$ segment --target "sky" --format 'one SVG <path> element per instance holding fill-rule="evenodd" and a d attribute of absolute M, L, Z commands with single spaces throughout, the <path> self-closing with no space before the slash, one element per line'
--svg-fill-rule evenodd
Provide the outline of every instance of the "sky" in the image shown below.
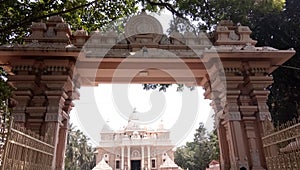
<path fill-rule="evenodd" d="M 80 95 L 80 100 L 75 101 L 75 106 L 71 112 L 71 123 L 73 124 L 81 130 L 91 139 L 91 143 L 96 147 L 100 140 L 100 132 L 104 124 L 108 125 L 113 129 L 117 130 L 125 126 L 133 110 L 135 109 L 139 118 L 138 125 L 150 127 L 154 129 L 162 122 L 165 126 L 165 128 L 170 129 L 172 142 L 178 146 L 183 145 L 188 141 L 192 141 L 195 130 L 199 127 L 199 123 L 203 122 L 207 130 L 210 131 L 213 129 L 213 111 L 209 105 L 211 101 L 204 99 L 202 87 L 198 87 L 192 91 L 186 88 L 183 92 L 176 92 L 177 85 L 173 85 L 168 88 L 166 92 L 160 92 L 157 90 L 144 90 L 141 84 L 101 84 L 97 87 L 82 87 L 79 89 Z M 161 23 L 165 33 L 172 16 L 168 13 L 163 11 L 161 15 L 154 15 Z"/>
<path fill-rule="evenodd" d="M 175 84 L 168 88 L 166 92 L 160 92 L 157 90 L 144 90 L 141 84 L 100 84 L 99 86 L 94 88 L 90 87 L 82 87 L 80 90 L 80 100 L 75 101 L 75 107 L 71 112 L 71 122 L 85 133 L 90 138 L 93 145 L 97 145 L 100 140 L 100 132 L 103 126 L 106 124 L 113 129 L 117 130 L 125 126 L 134 109 L 139 119 L 138 124 L 156 129 L 161 122 L 164 124 L 166 129 L 170 129 L 172 142 L 179 146 L 184 144 L 188 141 L 192 141 L 195 130 L 199 127 L 199 123 L 203 122 L 207 130 L 211 131 L 213 127 L 213 112 L 210 106 L 209 107 L 210 100 L 204 99 L 202 87 L 198 87 L 192 91 L 186 88 L 181 92 L 176 91 L 177 85 Z"/>

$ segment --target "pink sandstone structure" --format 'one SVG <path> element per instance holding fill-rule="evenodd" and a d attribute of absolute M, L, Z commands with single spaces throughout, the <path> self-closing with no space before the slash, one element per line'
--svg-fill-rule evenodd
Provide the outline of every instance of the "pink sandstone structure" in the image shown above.
<path fill-rule="evenodd" d="M 59 16 L 50 17 L 48 21 L 33 23 L 31 27 L 32 34 L 26 38 L 26 44 L 20 45 L 9 45 L 0 47 L 0 63 L 6 65 L 5 69 L 10 75 L 8 81 L 15 88 L 13 97 L 18 103 L 13 109 L 14 122 L 23 126 L 45 137 L 55 149 L 52 164 L 52 169 L 62 170 L 64 166 L 64 155 L 66 147 L 67 130 L 70 116 L 70 111 L 74 105 L 71 101 L 79 99 L 79 94 L 77 89 L 81 86 L 95 86 L 101 83 L 155 83 L 168 84 L 181 83 L 189 85 L 201 86 L 205 88 L 205 97 L 212 100 L 211 105 L 215 112 L 215 123 L 217 128 L 221 154 L 220 165 L 222 170 L 234 170 L 245 169 L 262 170 L 267 168 L 262 146 L 261 136 L 266 132 L 262 125 L 265 121 L 270 121 L 270 116 L 266 102 L 268 92 L 264 89 L 272 83 L 272 77 L 267 75 L 291 57 L 296 52 L 292 50 L 279 50 L 269 47 L 255 47 L 256 42 L 250 38 L 251 30 L 246 26 L 238 26 L 226 21 L 220 22 L 215 31 L 215 40 L 212 45 L 202 32 L 197 35 L 190 32 L 183 33 L 174 32 L 169 36 L 164 35 L 160 23 L 154 18 L 144 13 L 133 17 L 127 22 L 124 35 L 119 37 L 115 32 L 103 33 L 95 31 L 90 34 L 83 30 L 78 30 L 72 33 L 68 24 Z M 186 69 L 190 70 L 191 74 L 184 74 Z M 223 69 L 217 64 L 219 59 L 221 62 Z M 182 67 L 183 62 L 186 67 Z"/>

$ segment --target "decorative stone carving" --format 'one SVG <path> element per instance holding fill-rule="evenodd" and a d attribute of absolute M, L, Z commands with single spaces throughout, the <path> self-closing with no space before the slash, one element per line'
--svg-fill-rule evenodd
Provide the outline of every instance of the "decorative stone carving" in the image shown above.
<path fill-rule="evenodd" d="M 78 47 L 79 47 L 83 46 L 88 38 L 88 34 L 86 30 L 80 29 L 82 30 L 77 30 L 74 34 L 74 41 L 75 39 L 74 45 Z"/>
<path fill-rule="evenodd" d="M 225 120 L 232 121 L 240 121 L 241 120 L 241 116 L 239 112 L 229 112 L 231 113 L 226 113 L 225 116 Z"/>
<path fill-rule="evenodd" d="M 170 39 L 165 35 L 163 35 L 161 40 L 160 43 L 162 45 L 170 45 Z"/>
<path fill-rule="evenodd" d="M 17 122 L 24 122 L 25 124 L 26 120 L 26 115 L 23 113 L 12 113 L 13 118 L 14 116 L 14 121 Z"/>
<path fill-rule="evenodd" d="M 198 35 L 198 39 L 200 40 L 200 45 L 205 45 L 206 46 L 207 45 L 211 45 L 212 44 L 208 37 L 206 33 L 202 32 L 201 31 Z"/>
<path fill-rule="evenodd" d="M 103 39 L 102 43 L 105 44 L 111 44 L 113 45 L 117 43 L 117 36 L 116 32 L 112 31 L 109 32 L 103 35 L 102 39 Z"/>
<path fill-rule="evenodd" d="M 46 107 L 41 107 L 35 106 L 37 107 L 26 107 L 26 113 L 30 114 L 29 115 L 29 116 L 34 117 L 43 117 L 47 110 L 46 111 Z"/>
<path fill-rule="evenodd" d="M 258 42 L 250 38 L 251 31 L 248 26 L 232 25 L 234 24 L 230 21 L 221 21 L 219 25 L 217 26 L 216 31 L 216 40 L 215 45 L 244 45 L 248 43 L 252 45 L 254 45 Z"/>
<path fill-rule="evenodd" d="M 264 61 L 259 62 L 251 61 L 253 62 L 249 61 L 251 62 L 247 62 L 246 67 L 248 73 L 250 73 L 251 77 L 255 75 L 256 79 L 252 80 L 255 82 L 260 81 L 259 85 L 260 84 L 264 84 L 262 88 L 260 89 L 262 89 L 266 88 L 269 84 L 268 83 L 272 84 L 272 78 L 271 81 L 269 76 L 269 78 L 267 77 L 269 70 L 270 66 L 271 68 L 271 63 L 267 61 L 263 62 Z M 261 81 L 262 80 L 264 81 Z"/>
<path fill-rule="evenodd" d="M 31 36 L 34 37 L 40 38 L 43 37 L 44 33 L 47 29 L 46 24 L 41 22 L 33 22 L 30 28 L 31 28 L 32 32 Z"/>
<path fill-rule="evenodd" d="M 149 15 L 148 15 L 144 12 L 143 12 L 139 15 L 137 15 L 130 18 L 125 27 L 125 35 L 127 39 L 130 43 L 137 44 L 141 43 L 152 44 L 158 44 L 161 39 L 163 34 L 163 30 L 162 26 L 159 21 L 155 18 Z"/>
<path fill-rule="evenodd" d="M 50 22 L 55 23 L 64 22 L 63 18 L 57 15 L 55 16 L 51 16 L 48 21 L 50 24 Z"/>
<path fill-rule="evenodd" d="M 38 22 L 33 22 L 31 27 L 32 33 L 29 37 L 25 38 L 25 42 L 27 42 L 28 46 L 35 48 L 45 48 L 49 47 L 54 48 L 63 48 L 70 43 L 71 30 L 69 26 L 66 22 L 64 22 L 63 18 L 59 16 L 53 16 L 49 18 L 49 19 L 46 23 Z M 55 42 L 56 44 L 58 43 L 60 45 L 55 46 Z"/>
<path fill-rule="evenodd" d="M 131 156 L 135 158 L 138 157 L 142 156 L 141 155 L 139 151 L 137 150 L 133 150 Z"/>
<path fill-rule="evenodd" d="M 251 42 L 256 42 L 254 41 L 250 38 L 251 31 L 252 32 L 248 26 L 238 26 L 237 30 L 241 37 L 240 36 L 240 41 L 244 42 L 248 42 L 252 44 Z"/>
<path fill-rule="evenodd" d="M 226 75 L 230 75 L 228 74 L 233 75 L 242 75 L 242 70 L 241 72 L 240 68 L 232 67 L 224 67 L 224 72 L 225 70 Z"/>
<path fill-rule="evenodd" d="M 57 23 L 55 29 L 57 38 L 58 37 L 65 38 L 69 38 L 71 34 L 71 30 L 69 24 L 65 23 Z"/>
<path fill-rule="evenodd" d="M 173 31 L 170 35 L 171 44 L 177 45 L 181 45 L 185 43 L 183 42 L 185 42 L 182 34 L 176 31 Z"/>
<path fill-rule="evenodd" d="M 62 118 L 61 114 L 53 113 L 46 113 L 45 120 L 45 122 L 61 122 L 63 118 Z"/>
<path fill-rule="evenodd" d="M 229 39 L 234 40 L 236 41 L 240 39 L 240 36 L 235 33 L 235 31 L 230 31 L 229 35 Z"/>
<path fill-rule="evenodd" d="M 184 37 L 186 41 L 185 40 L 186 44 L 187 45 L 197 45 L 198 44 L 196 35 L 192 32 L 185 32 L 184 35 Z"/>

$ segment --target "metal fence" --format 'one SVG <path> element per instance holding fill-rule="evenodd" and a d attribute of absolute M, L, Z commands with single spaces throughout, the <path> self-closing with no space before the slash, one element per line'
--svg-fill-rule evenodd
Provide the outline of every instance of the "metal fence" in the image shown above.
<path fill-rule="evenodd" d="M 269 130 L 266 135 L 262 138 L 264 150 L 265 155 L 267 164 L 269 170 L 300 170 L 300 118 L 299 118 L 280 126 L 279 128 Z"/>
<path fill-rule="evenodd" d="M 16 124 L 11 123 L 7 133 L 7 137 L 2 155 L 2 162 L 1 169 L 4 170 L 42 170 L 40 169 L 47 170 L 51 170 L 52 163 L 54 151 L 54 146 L 50 145 L 45 142 L 44 138 L 40 136 L 35 134 L 35 133 L 25 129 L 25 128 Z"/>

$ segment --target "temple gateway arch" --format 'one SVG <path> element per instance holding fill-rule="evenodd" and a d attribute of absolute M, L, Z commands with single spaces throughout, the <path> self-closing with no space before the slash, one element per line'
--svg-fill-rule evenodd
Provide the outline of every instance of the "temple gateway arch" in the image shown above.
<path fill-rule="evenodd" d="M 74 100 L 80 99 L 78 91 L 79 86 L 96 86 L 102 83 L 138 83 L 173 84 L 177 83 L 205 87 L 205 97 L 212 100 L 211 105 L 215 112 L 215 123 L 217 128 L 221 155 L 220 160 L 222 170 L 254 169 L 252 170 L 267 169 L 261 138 L 267 128 L 271 128 L 270 122 L 271 118 L 266 103 L 268 92 L 264 89 L 272 83 L 272 78 L 268 75 L 292 56 L 296 52 L 292 50 L 279 50 L 269 47 L 255 47 L 256 41 L 250 38 L 251 30 L 246 26 L 237 26 L 228 21 L 222 21 L 216 28 L 214 40 L 212 44 L 203 32 L 196 35 L 190 32 L 180 33 L 174 32 L 169 36 L 163 34 L 161 24 L 153 17 L 144 13 L 132 17 L 126 24 L 125 31 L 121 36 L 112 31 L 104 34 L 96 30 L 89 35 L 83 29 L 72 33 L 67 23 L 59 16 L 50 17 L 46 22 L 33 23 L 31 27 L 32 34 L 25 39 L 26 43 L 21 45 L 0 46 L 0 61 L 9 74 L 8 81 L 15 89 L 12 97 L 18 102 L 11 112 L 14 118 L 14 124 L 24 127 L 42 136 L 45 142 L 52 148 L 47 165 L 50 169 L 63 169 L 68 124 Z"/>

